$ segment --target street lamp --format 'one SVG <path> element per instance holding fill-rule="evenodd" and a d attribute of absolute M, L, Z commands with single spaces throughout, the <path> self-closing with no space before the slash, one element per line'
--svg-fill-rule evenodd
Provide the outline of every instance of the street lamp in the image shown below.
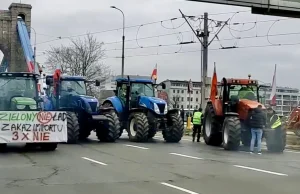
<path fill-rule="evenodd" d="M 125 37 L 124 33 L 125 29 L 125 18 L 124 14 L 122 10 L 114 6 L 109 7 L 117 10 L 118 10 L 122 13 L 123 17 L 123 29 L 122 44 L 122 66 L 121 75 L 123 79 L 124 76 L 124 52 L 125 48 L 124 47 L 125 41 Z"/>

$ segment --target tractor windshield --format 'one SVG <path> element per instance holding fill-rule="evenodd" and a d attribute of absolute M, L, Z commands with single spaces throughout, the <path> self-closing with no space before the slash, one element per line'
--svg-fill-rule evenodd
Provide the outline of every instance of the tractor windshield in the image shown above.
<path fill-rule="evenodd" d="M 249 85 L 230 85 L 229 99 L 232 99 L 234 97 L 238 97 L 240 99 L 246 99 L 254 101 L 257 101 L 257 91 L 258 87 L 254 85 L 253 86 Z"/>
<path fill-rule="evenodd" d="M 61 82 L 61 86 L 62 96 L 65 93 L 77 95 L 86 95 L 86 86 L 84 81 L 72 80 L 64 80 Z"/>
<path fill-rule="evenodd" d="M 1 77 L 0 80 L 0 91 L 1 89 L 0 96 L 3 98 L 9 99 L 13 97 L 25 97 L 32 98 L 36 97 L 37 93 L 36 94 L 37 88 L 37 83 L 35 79 L 28 77 Z"/>
<path fill-rule="evenodd" d="M 132 83 L 132 88 L 131 92 L 137 95 L 145 96 L 154 97 L 154 89 L 152 84 L 148 83 Z"/>

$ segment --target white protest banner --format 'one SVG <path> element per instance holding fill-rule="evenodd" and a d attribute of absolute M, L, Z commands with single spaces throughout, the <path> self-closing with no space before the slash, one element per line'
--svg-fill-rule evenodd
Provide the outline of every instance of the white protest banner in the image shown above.
<path fill-rule="evenodd" d="M 24 111 L 0 111 L 0 143 L 24 143 L 47 142 L 67 142 L 67 117 L 66 112 L 60 112 L 52 111 L 54 112 Z"/>

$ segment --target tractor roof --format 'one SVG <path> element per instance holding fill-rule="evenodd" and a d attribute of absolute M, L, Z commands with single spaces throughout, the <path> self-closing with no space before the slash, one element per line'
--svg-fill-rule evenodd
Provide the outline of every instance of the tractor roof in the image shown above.
<path fill-rule="evenodd" d="M 16 77 L 31 77 L 35 79 L 39 77 L 39 75 L 37 74 L 26 72 L 1 72 L 0 75 L 0 77 L 13 77 L 11 78 Z"/>
<path fill-rule="evenodd" d="M 258 81 L 257 80 L 249 79 L 232 78 L 231 78 L 225 78 L 227 83 L 227 84 L 232 85 L 258 85 Z M 222 80 L 221 84 L 224 84 L 224 81 Z"/>
<path fill-rule="evenodd" d="M 85 77 L 81 76 L 72 76 L 62 75 L 61 78 L 61 80 L 65 80 L 76 81 L 85 81 L 86 80 Z M 53 76 L 54 75 L 48 75 L 47 74 L 46 79 L 49 78 L 47 79 L 51 78 L 52 80 Z"/>
<path fill-rule="evenodd" d="M 145 83 L 149 83 L 153 84 L 153 81 L 150 76 L 133 76 L 135 75 L 131 76 L 129 74 L 129 78 L 131 82 Z M 128 82 L 128 75 L 125 76 L 125 74 L 123 78 L 121 76 L 117 76 L 115 80 L 118 82 Z"/>

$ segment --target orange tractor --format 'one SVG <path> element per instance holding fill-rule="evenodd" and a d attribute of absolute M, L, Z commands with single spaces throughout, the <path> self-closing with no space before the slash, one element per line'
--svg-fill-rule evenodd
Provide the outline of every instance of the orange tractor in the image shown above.
<path fill-rule="evenodd" d="M 204 115 L 203 131 L 205 143 L 208 145 L 219 146 L 223 144 L 224 149 L 229 150 L 238 150 L 241 141 L 244 146 L 249 146 L 251 139 L 251 131 L 249 126 L 247 125 L 246 120 L 249 113 L 260 104 L 259 101 L 259 88 L 258 81 L 250 79 L 250 75 L 248 79 L 229 79 L 223 78 L 220 85 L 221 90 L 219 96 L 213 101 L 208 101 Z M 271 148 L 273 143 L 266 138 L 273 136 L 268 134 L 269 130 L 265 130 L 263 135 L 267 140 L 267 146 Z M 246 91 L 250 91 L 240 99 L 239 97 L 241 91 Z M 266 108 L 261 104 L 264 110 Z"/>
<path fill-rule="evenodd" d="M 300 106 L 299 106 L 295 108 L 294 108 L 290 114 L 286 122 L 285 121 L 285 126 L 286 130 L 288 130 L 293 131 L 299 138 L 300 136 Z"/>

